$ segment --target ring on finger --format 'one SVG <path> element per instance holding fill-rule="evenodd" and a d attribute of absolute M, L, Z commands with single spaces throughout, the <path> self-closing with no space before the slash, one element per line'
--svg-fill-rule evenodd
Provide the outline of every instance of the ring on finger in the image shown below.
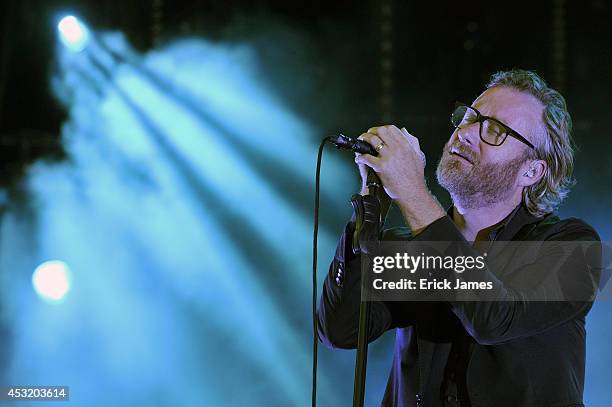
<path fill-rule="evenodd" d="M 379 152 L 384 148 L 386 144 L 383 142 L 382 142 L 378 144 L 375 148 L 376 151 Z"/>

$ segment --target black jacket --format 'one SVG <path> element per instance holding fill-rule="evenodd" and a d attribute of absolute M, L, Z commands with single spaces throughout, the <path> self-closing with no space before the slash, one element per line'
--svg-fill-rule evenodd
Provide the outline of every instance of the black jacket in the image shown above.
<path fill-rule="evenodd" d="M 394 357 L 382 406 L 414 406 L 418 405 L 430 407 L 446 406 L 445 375 L 452 347 L 460 336 L 468 337 L 472 343 L 466 363 L 464 382 L 470 406 L 496 407 L 549 406 L 582 406 L 585 356 L 585 317 L 593 304 L 589 301 L 573 302 L 511 302 L 449 302 L 372 302 L 368 341 L 373 341 L 389 329 L 396 329 Z M 350 247 L 352 228 L 350 222 L 340 240 L 323 288 L 318 314 L 318 331 L 320 340 L 330 347 L 349 349 L 356 347 L 360 293 L 360 259 L 352 254 Z M 600 241 L 598 234 L 583 221 L 573 218 L 561 220 L 553 214 L 537 219 L 520 204 L 489 236 L 490 240 L 503 241 L 521 240 L 538 241 Z M 415 238 L 424 241 L 457 241 L 471 248 L 448 215 L 434 222 Z M 576 256 L 562 266 L 578 274 L 587 268 L 587 260 Z M 386 230 L 382 240 L 412 239 L 406 228 Z M 505 290 L 503 277 L 491 276 L 500 290 Z"/>

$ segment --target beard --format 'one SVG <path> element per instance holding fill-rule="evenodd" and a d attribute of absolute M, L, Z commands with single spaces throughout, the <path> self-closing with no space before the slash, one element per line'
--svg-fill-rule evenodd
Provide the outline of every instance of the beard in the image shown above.
<path fill-rule="evenodd" d="M 448 143 L 444 148 L 443 154 L 438 164 L 436 172 L 438 183 L 449 192 L 456 206 L 466 209 L 472 209 L 489 206 L 503 201 L 510 197 L 518 173 L 522 165 L 527 159 L 526 154 L 504 162 L 496 163 L 483 163 L 477 160 L 472 151 L 459 144 L 454 146 L 458 153 L 467 158 L 472 164 L 458 156 L 449 152 L 451 147 Z"/>

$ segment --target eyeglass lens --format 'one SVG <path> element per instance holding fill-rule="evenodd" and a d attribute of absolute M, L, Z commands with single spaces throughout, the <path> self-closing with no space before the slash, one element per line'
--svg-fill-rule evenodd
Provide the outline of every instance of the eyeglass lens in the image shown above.
<path fill-rule="evenodd" d="M 479 121 L 480 121 L 480 137 L 487 143 L 495 145 L 501 145 L 507 136 L 507 130 L 501 125 L 495 121 L 490 119 L 479 119 L 477 112 L 467 106 L 458 106 L 451 116 L 451 121 L 454 127 L 458 127 L 463 128 Z"/>

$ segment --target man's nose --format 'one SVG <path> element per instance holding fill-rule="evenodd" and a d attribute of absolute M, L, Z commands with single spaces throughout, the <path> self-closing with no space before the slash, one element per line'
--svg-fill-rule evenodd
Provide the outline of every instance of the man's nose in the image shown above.
<path fill-rule="evenodd" d="M 457 137 L 462 144 L 467 144 L 471 149 L 475 150 L 478 148 L 478 144 L 480 137 L 479 133 L 480 129 L 480 123 L 473 123 L 466 126 L 462 126 L 457 129 Z"/>

